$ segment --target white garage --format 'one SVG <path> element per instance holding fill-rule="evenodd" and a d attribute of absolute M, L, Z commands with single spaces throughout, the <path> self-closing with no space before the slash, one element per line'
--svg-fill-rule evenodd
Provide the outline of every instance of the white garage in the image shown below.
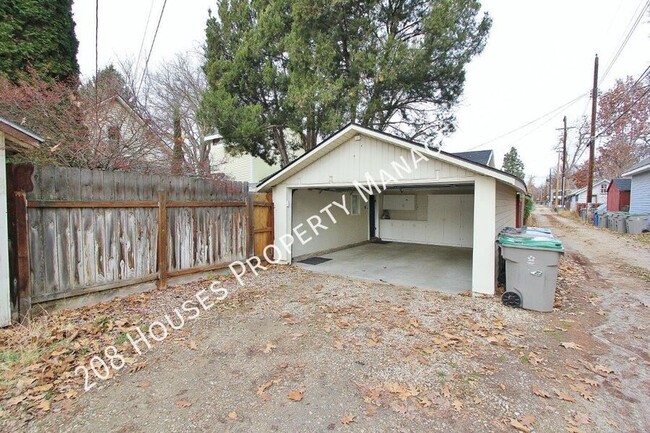
<path fill-rule="evenodd" d="M 317 271 L 338 270 L 343 273 L 421 287 L 444 289 L 443 285 L 466 280 L 465 290 L 488 294 L 494 294 L 496 275 L 496 259 L 495 236 L 503 227 L 520 225 L 525 184 L 522 180 L 494 168 L 490 150 L 475 154 L 450 154 L 390 135 L 352 124 L 325 140 L 312 150 L 260 183 L 259 191 L 273 191 L 275 236 L 275 261 L 289 263 L 305 258 L 317 256 L 327 263 L 313 267 Z M 466 262 L 468 266 L 449 271 L 455 264 Z"/>

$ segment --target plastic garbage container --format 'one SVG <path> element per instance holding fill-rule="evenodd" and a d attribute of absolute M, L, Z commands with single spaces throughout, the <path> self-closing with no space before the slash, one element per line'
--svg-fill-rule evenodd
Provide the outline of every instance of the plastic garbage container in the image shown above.
<path fill-rule="evenodd" d="M 626 227 L 628 233 L 636 234 L 640 234 L 646 229 L 650 215 L 646 214 L 631 214 L 626 217 L 625 221 Z"/>
<path fill-rule="evenodd" d="M 626 219 L 628 214 L 626 213 L 621 212 L 616 214 L 616 216 L 614 220 L 614 231 L 616 231 L 620 233 L 626 233 Z"/>
<path fill-rule="evenodd" d="M 597 226 L 601 228 L 606 228 L 608 223 L 609 213 L 604 213 L 600 215 L 599 215 L 598 219 Z"/>
<path fill-rule="evenodd" d="M 554 238 L 539 236 L 515 236 L 507 234 L 501 234 L 498 238 L 502 258 L 505 260 L 506 290 L 502 297 L 504 304 L 542 312 L 549 312 L 553 310 L 558 271 L 557 267 L 561 256 L 564 252 L 562 242 Z"/>

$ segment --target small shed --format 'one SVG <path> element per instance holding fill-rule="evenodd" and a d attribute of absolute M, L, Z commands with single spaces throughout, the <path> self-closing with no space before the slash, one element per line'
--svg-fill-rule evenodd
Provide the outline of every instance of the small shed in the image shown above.
<path fill-rule="evenodd" d="M 583 187 L 567 195 L 565 202 L 565 206 L 569 205 L 569 210 L 576 212 L 587 205 L 587 187 Z M 594 183 L 591 193 L 591 203 L 596 204 L 602 204 L 607 203 L 607 193 L 609 185 L 607 178 Z"/>
<path fill-rule="evenodd" d="M 497 254 L 495 236 L 503 227 L 521 225 L 523 204 L 526 188 L 523 180 L 488 165 L 494 162 L 491 153 L 455 155 L 395 136 L 354 124 L 350 124 L 259 184 L 259 191 L 273 193 L 275 236 L 274 260 L 279 263 L 290 263 L 297 259 L 370 243 L 357 253 L 350 253 L 341 261 L 352 260 L 360 266 L 373 261 L 376 266 L 368 268 L 367 276 L 379 279 L 378 273 L 391 271 L 396 283 L 417 281 L 410 273 L 438 267 L 441 280 L 435 281 L 428 277 L 420 279 L 433 288 L 444 282 L 444 269 L 454 267 L 455 257 L 468 257 L 469 265 L 462 278 L 467 278 L 467 289 L 476 293 L 491 294 L 495 292 Z M 418 269 L 398 267 L 410 262 L 419 262 Z M 397 247 L 383 249 L 381 243 L 391 242 Z"/>
<path fill-rule="evenodd" d="M 7 155 L 20 150 L 38 147 L 43 140 L 35 134 L 8 120 L 0 117 L 0 327 L 11 325 L 11 290 L 9 272 L 9 249 L 7 195 L 7 178 L 6 167 Z"/>
<path fill-rule="evenodd" d="M 623 176 L 631 178 L 630 203 L 630 213 L 650 213 L 650 157 L 648 157 L 633 166 L 624 173 Z"/>
<path fill-rule="evenodd" d="M 611 212 L 629 211 L 630 201 L 631 179 L 627 178 L 613 178 L 610 182 L 607 192 L 607 210 Z"/>

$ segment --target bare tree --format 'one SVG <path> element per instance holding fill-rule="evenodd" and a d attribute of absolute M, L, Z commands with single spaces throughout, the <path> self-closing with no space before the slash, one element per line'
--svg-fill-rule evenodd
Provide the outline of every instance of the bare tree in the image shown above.
<path fill-rule="evenodd" d="M 159 133 L 172 149 L 176 143 L 175 158 L 182 161 L 184 171 L 203 176 L 210 174 L 210 143 L 203 138 L 211 132 L 207 123 L 203 122 L 199 115 L 199 111 L 207 85 L 206 77 L 202 68 L 204 61 L 202 56 L 197 53 L 181 53 L 169 60 L 162 62 L 158 69 L 145 77 L 143 85 L 147 95 L 140 98 L 144 103 L 144 107 L 159 129 Z M 182 155 L 178 147 L 179 143 L 182 148 Z M 178 135 L 180 125 L 180 140 Z"/>

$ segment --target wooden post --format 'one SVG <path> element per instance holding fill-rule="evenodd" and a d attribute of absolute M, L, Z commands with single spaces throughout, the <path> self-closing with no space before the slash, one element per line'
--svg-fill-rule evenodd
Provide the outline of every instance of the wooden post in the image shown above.
<path fill-rule="evenodd" d="M 254 231 L 255 231 L 254 213 L 255 205 L 255 193 L 249 191 L 248 195 L 247 208 L 248 221 L 247 228 L 248 231 L 247 236 L 247 254 L 249 258 L 255 255 L 254 243 L 255 235 Z"/>
<path fill-rule="evenodd" d="M 166 288 L 167 284 L 168 263 L 167 260 L 168 255 L 167 252 L 168 248 L 167 235 L 167 193 L 164 191 L 159 191 L 158 208 L 158 259 L 159 281 L 158 288 L 162 289 Z"/>
<path fill-rule="evenodd" d="M 21 322 L 25 319 L 29 320 L 32 305 L 31 298 L 30 284 L 29 239 L 27 216 L 27 203 L 25 191 L 15 191 L 14 195 L 16 238 L 16 272 L 18 305 L 18 310 Z"/>

